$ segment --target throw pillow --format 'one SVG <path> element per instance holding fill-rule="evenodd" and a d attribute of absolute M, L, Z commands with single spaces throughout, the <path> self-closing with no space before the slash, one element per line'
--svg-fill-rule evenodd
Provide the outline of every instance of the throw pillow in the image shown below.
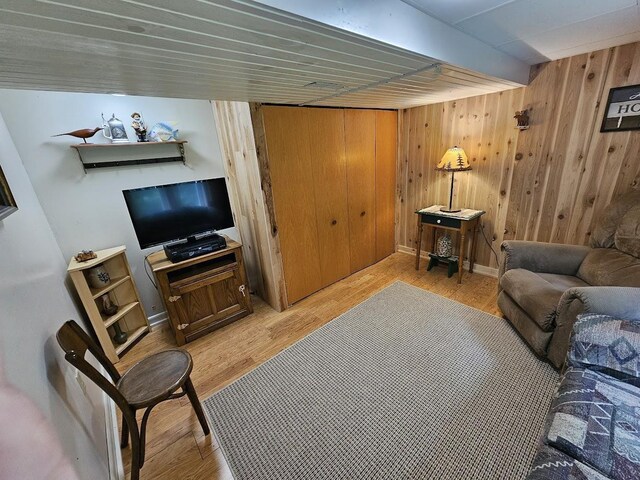
<path fill-rule="evenodd" d="M 583 314 L 578 316 L 574 326 L 567 361 L 567 365 L 601 372 L 633 385 L 640 386 L 640 321 L 617 319 L 606 315 L 594 314 Z"/>

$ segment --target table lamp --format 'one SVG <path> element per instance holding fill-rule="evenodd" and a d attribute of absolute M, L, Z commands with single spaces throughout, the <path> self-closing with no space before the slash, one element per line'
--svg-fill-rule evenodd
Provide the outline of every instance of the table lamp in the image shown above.
<path fill-rule="evenodd" d="M 435 170 L 451 171 L 451 183 L 449 200 L 449 204 L 448 208 L 442 206 L 441 211 L 451 213 L 460 212 L 462 209 L 452 209 L 452 201 L 454 185 L 454 175 L 456 171 L 462 171 L 471 170 L 471 166 L 469 165 L 467 156 L 462 148 L 455 146 L 448 149 L 438 164 Z"/>

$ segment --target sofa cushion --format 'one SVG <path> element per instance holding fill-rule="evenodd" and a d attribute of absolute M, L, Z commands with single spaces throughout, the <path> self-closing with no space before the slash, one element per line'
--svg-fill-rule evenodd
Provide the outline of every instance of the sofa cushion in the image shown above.
<path fill-rule="evenodd" d="M 583 261 L 576 276 L 589 284 L 595 286 L 617 286 L 640 287 L 640 259 L 613 248 L 595 248 L 590 251 Z"/>
<path fill-rule="evenodd" d="M 500 286 L 522 310 L 524 310 L 541 329 L 546 332 L 553 330 L 556 311 L 560 298 L 566 289 L 572 286 L 586 286 L 584 282 L 577 278 L 564 275 L 548 274 L 539 274 L 523 269 L 513 269 L 507 271 L 500 279 Z"/>
<path fill-rule="evenodd" d="M 640 387 L 640 321 L 616 319 L 607 315 L 593 314 L 581 314 L 573 326 L 573 332 L 567 358 L 567 364 L 575 367 L 586 368 L 607 374 L 627 383 Z"/>
<path fill-rule="evenodd" d="M 575 459 L 564 453 L 546 445 L 542 445 L 537 451 L 530 471 L 525 480 L 608 480 L 610 477 L 605 476 L 587 465 Z"/>
<path fill-rule="evenodd" d="M 536 274 L 554 286 L 562 290 L 563 292 L 570 288 L 577 287 L 583 287 L 590 285 L 579 278 L 571 275 L 565 275 L 546 273 L 536 273 Z"/>
<path fill-rule="evenodd" d="M 594 248 L 609 248 L 614 246 L 615 242 L 615 234 L 619 224 L 624 215 L 633 207 L 640 204 L 640 190 L 636 189 L 621 196 L 609 204 L 603 213 L 598 219 L 597 223 L 590 236 L 590 245 Z"/>
<path fill-rule="evenodd" d="M 571 367 L 566 372 L 554 397 L 546 420 L 543 438 L 544 443 L 588 465 L 611 479 L 623 479 L 640 478 L 640 389 L 598 372 Z"/>
<path fill-rule="evenodd" d="M 638 258 L 640 257 L 640 203 L 630 208 L 622 218 L 617 228 L 615 235 L 615 246 L 618 250 Z"/>

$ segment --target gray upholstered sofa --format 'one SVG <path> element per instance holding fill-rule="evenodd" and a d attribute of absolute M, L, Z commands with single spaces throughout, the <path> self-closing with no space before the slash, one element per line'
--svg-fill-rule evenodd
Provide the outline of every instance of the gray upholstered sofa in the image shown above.
<path fill-rule="evenodd" d="M 552 401 L 540 442 L 527 480 L 563 480 L 578 479 L 601 480 L 607 479 L 626 480 L 640 479 L 640 321 L 619 320 L 605 315 L 587 314 L 580 316 L 575 324 L 567 359 L 567 367 Z"/>
<path fill-rule="evenodd" d="M 530 346 L 539 356 L 548 358 L 551 363 L 558 368 L 563 364 L 572 327 L 579 313 L 599 313 L 621 318 L 640 320 L 640 291 L 630 287 L 640 287 L 640 190 L 633 190 L 610 204 L 592 232 L 590 239 L 590 247 L 522 241 L 505 241 L 502 245 L 502 259 L 499 276 L 499 288 L 498 305 L 505 316 Z"/>

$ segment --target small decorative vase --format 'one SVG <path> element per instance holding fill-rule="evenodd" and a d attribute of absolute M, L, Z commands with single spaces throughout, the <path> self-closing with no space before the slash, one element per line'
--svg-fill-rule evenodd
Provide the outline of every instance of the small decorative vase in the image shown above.
<path fill-rule="evenodd" d="M 103 288 L 110 284 L 110 277 L 103 264 L 100 264 L 88 270 L 88 282 L 91 287 L 97 289 Z"/>
<path fill-rule="evenodd" d="M 120 345 L 124 344 L 127 341 L 128 337 L 127 333 L 122 331 L 122 330 L 118 323 L 117 322 L 113 324 L 113 329 L 114 327 L 115 335 L 111 338 L 113 338 L 114 342 Z"/>
<path fill-rule="evenodd" d="M 111 316 L 117 313 L 119 307 L 112 301 L 108 293 L 101 296 L 102 307 L 102 311 L 106 316 Z"/>
<path fill-rule="evenodd" d="M 439 237 L 436 243 L 436 255 L 443 258 L 449 258 L 452 254 L 452 240 L 449 234 L 445 232 L 445 234 Z"/>

